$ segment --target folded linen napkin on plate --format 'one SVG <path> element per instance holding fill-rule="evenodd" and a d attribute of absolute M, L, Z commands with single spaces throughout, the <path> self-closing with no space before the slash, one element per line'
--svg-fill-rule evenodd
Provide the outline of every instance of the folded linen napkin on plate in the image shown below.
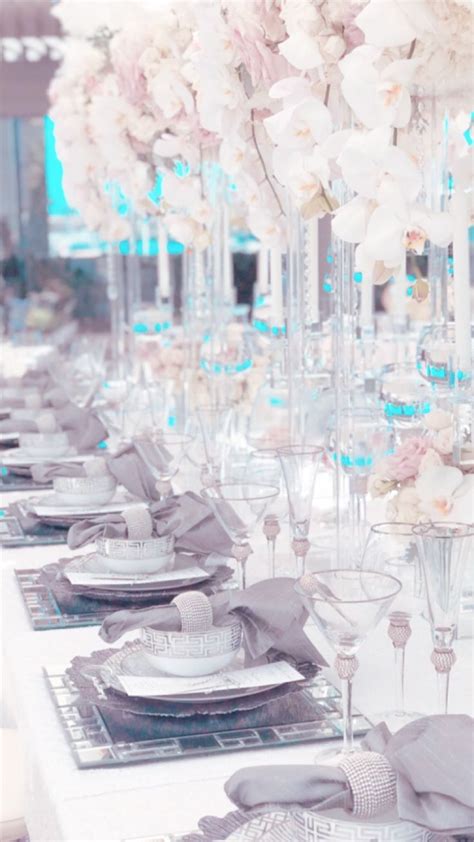
<path fill-rule="evenodd" d="M 139 498 L 145 500 L 159 500 L 161 496 L 156 486 L 157 482 L 146 462 L 137 451 L 133 443 L 124 445 L 116 455 L 108 457 L 108 464 L 110 472 L 114 475 L 118 482 L 126 488 L 130 493 Z"/>
<path fill-rule="evenodd" d="M 93 412 L 82 409 L 69 402 L 61 409 L 44 411 L 34 419 L 19 419 L 11 418 L 0 421 L 0 432 L 17 432 L 21 433 L 38 432 L 47 432 L 42 428 L 41 417 L 47 416 L 52 420 L 48 432 L 53 432 L 57 430 L 62 430 L 68 433 L 70 444 L 76 448 L 79 453 L 90 450 L 107 437 L 107 430 L 99 419 Z"/>
<path fill-rule="evenodd" d="M 245 590 L 226 591 L 210 596 L 213 614 L 213 625 L 219 625 L 230 614 L 238 616 L 242 623 L 244 646 L 247 655 L 253 660 L 264 656 L 273 648 L 301 662 L 305 661 L 322 665 L 327 664 L 302 630 L 308 615 L 294 588 L 294 578 L 276 578 L 258 583 Z M 180 613 L 174 605 L 137 610 L 126 610 L 115 612 L 106 618 L 100 630 L 100 635 L 106 642 L 113 642 L 129 631 L 146 626 L 151 626 L 168 631 L 181 629 Z"/>
<path fill-rule="evenodd" d="M 31 473 L 32 477 L 35 482 L 44 484 L 58 477 L 69 477 L 73 478 L 80 477 L 86 477 L 103 476 L 109 473 L 105 458 L 100 456 L 91 459 L 83 464 L 71 462 L 57 463 L 46 463 L 39 465 L 35 465 L 31 467 Z"/>
<path fill-rule="evenodd" d="M 175 546 L 177 550 L 206 554 L 211 552 L 215 552 L 225 556 L 230 554 L 232 544 L 227 534 L 217 521 L 206 502 L 192 491 L 181 495 L 176 495 L 151 504 L 149 508 L 154 524 L 153 535 L 160 536 L 173 533 L 176 539 Z M 100 536 L 119 538 L 127 537 L 125 521 L 121 515 L 106 515 L 77 522 L 69 531 L 68 544 L 72 550 L 93 542 Z M 110 471 L 110 460 L 107 464 Z"/>
<path fill-rule="evenodd" d="M 393 801 L 400 820 L 411 822 L 438 834 L 453 834 L 470 837 L 474 832 L 474 769 L 472 761 L 474 724 L 469 716 L 458 715 L 427 716 L 408 724 L 392 736 L 384 723 L 371 730 L 363 741 L 363 755 L 367 764 L 378 762 L 388 768 L 393 779 Z M 280 813 L 282 837 L 275 831 L 275 839 L 285 838 L 282 831 L 291 827 L 291 814 L 307 808 L 321 813 L 335 808 L 342 808 L 363 818 L 359 802 L 368 796 L 360 787 L 360 770 L 356 779 L 352 776 L 350 763 L 363 762 L 356 752 L 342 768 L 319 765 L 254 766 L 241 769 L 226 782 L 225 790 L 229 798 L 239 809 L 222 818 L 205 817 L 198 823 L 202 833 L 185 836 L 185 842 L 212 842 L 226 839 L 257 816 Z M 380 784 L 380 775 L 366 778 L 365 784 L 374 783 L 374 793 Z M 380 803 L 382 816 L 389 805 Z M 365 815 L 377 816 L 372 799 L 372 812 Z M 255 833 L 251 839 L 261 838 Z"/>

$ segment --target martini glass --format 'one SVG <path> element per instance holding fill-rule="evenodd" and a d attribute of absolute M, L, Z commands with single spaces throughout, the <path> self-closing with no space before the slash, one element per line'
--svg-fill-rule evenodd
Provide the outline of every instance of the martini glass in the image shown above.
<path fill-rule="evenodd" d="M 252 551 L 249 542 L 250 536 L 263 518 L 268 505 L 278 496 L 279 488 L 261 483 L 216 483 L 200 491 L 202 496 L 208 502 L 216 517 L 233 542 L 232 553 L 236 560 L 239 577 L 239 587 L 244 590 L 246 586 L 246 562 Z"/>
<path fill-rule="evenodd" d="M 171 480 L 175 477 L 179 470 L 181 463 L 193 441 L 193 436 L 185 434 L 164 433 L 161 431 L 150 432 L 134 437 L 133 442 L 138 453 L 146 464 L 156 481 L 156 487 L 162 496 L 166 497 L 172 494 Z"/>
<path fill-rule="evenodd" d="M 407 712 L 405 706 L 405 649 L 412 632 L 410 622 L 413 617 L 421 614 L 425 606 L 422 576 L 416 542 L 416 537 L 413 533 L 413 524 L 405 523 L 383 522 L 371 527 L 362 558 L 361 569 L 377 570 L 397 578 L 402 583 L 402 589 L 393 602 L 388 615 L 389 620 L 388 635 L 393 644 L 395 665 L 395 709 L 380 716 L 392 730 L 397 730 L 412 720 L 421 717 L 421 713 Z"/>
<path fill-rule="evenodd" d="M 433 649 L 431 660 L 438 676 L 439 713 L 444 714 L 448 713 L 449 682 L 451 669 L 456 660 L 453 644 L 456 635 L 465 567 L 468 561 L 472 562 L 474 555 L 474 525 L 447 521 L 421 524 L 414 527 L 413 532 L 416 538 L 424 579 L 429 619 L 432 633 Z"/>
<path fill-rule="evenodd" d="M 293 535 L 292 548 L 295 554 L 297 575 L 301 576 L 305 570 L 305 560 L 310 547 L 308 537 L 311 519 L 315 480 L 323 449 L 319 447 L 303 445 L 289 445 L 278 448 L 277 452 L 280 460 L 288 497 L 290 523 Z"/>
<path fill-rule="evenodd" d="M 401 589 L 401 584 L 396 578 L 376 571 L 347 569 L 333 569 L 304 575 L 295 583 L 295 589 L 313 620 L 336 653 L 335 667 L 341 681 L 343 709 L 343 756 L 355 751 L 353 743 L 352 699 L 352 681 L 359 665 L 356 656 L 361 644 L 387 613 Z"/>
<path fill-rule="evenodd" d="M 275 578 L 275 563 L 276 541 L 281 530 L 280 521 L 287 516 L 288 504 L 284 486 L 281 464 L 276 449 L 262 448 L 250 453 L 246 469 L 248 480 L 275 486 L 279 491 L 278 495 L 270 501 L 263 521 L 263 532 L 267 541 L 269 572 L 271 578 Z"/>
<path fill-rule="evenodd" d="M 203 468 L 201 478 L 205 485 L 211 484 L 218 479 L 220 466 L 229 437 L 232 409 L 230 405 L 219 406 L 207 405 L 202 405 L 196 408 L 196 413 L 201 433 L 205 454 L 206 464 Z"/>

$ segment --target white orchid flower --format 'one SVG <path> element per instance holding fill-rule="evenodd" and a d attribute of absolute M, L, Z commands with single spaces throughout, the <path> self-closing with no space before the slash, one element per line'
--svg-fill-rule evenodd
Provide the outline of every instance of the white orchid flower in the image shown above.
<path fill-rule="evenodd" d="M 332 118 L 329 110 L 319 98 L 311 97 L 281 111 L 267 118 L 263 121 L 267 132 L 274 143 L 289 149 L 311 149 L 315 143 L 321 143 L 328 138 L 332 130 Z"/>
<path fill-rule="evenodd" d="M 219 161 L 224 171 L 230 175 L 234 176 L 241 171 L 248 153 L 248 146 L 242 138 L 234 135 L 230 138 L 224 138 L 221 143 L 219 151 Z"/>
<path fill-rule="evenodd" d="M 411 115 L 410 87 L 420 63 L 418 59 L 402 59 L 394 61 L 378 70 L 374 63 L 381 57 L 381 50 L 365 45 L 356 48 L 338 63 L 343 76 L 341 88 L 344 97 L 358 119 L 368 128 L 374 128 L 383 125 L 389 125 L 399 128 L 407 125 Z"/>
<path fill-rule="evenodd" d="M 431 0 L 369 0 L 369 2 L 355 18 L 356 25 L 364 32 L 366 41 L 378 47 L 397 47 L 410 43 L 425 32 L 432 32 L 435 26 L 435 19 L 430 8 Z"/>
<path fill-rule="evenodd" d="M 442 466 L 425 470 L 416 481 L 415 487 L 420 501 L 419 503 L 420 511 L 433 520 L 446 520 L 467 523 L 471 523 L 473 519 L 473 507 L 472 503 L 474 491 L 474 474 L 464 475 L 460 469 L 450 466 Z"/>

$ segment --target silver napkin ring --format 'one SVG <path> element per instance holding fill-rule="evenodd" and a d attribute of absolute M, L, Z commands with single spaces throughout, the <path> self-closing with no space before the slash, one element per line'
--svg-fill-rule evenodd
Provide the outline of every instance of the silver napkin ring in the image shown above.
<path fill-rule="evenodd" d="M 197 591 L 190 591 L 177 595 L 171 602 L 176 606 L 180 615 L 182 632 L 202 632 L 207 630 L 212 627 L 213 621 L 213 613 L 212 606 L 209 599 L 204 593 Z"/>
<path fill-rule="evenodd" d="M 338 765 L 347 777 L 352 792 L 353 802 L 352 814 L 363 817 L 370 817 L 385 811 L 396 803 L 397 794 L 396 785 L 396 775 L 392 767 L 385 757 L 377 752 L 362 751 L 352 753 L 342 759 Z"/>
<path fill-rule="evenodd" d="M 135 506 L 130 507 L 122 512 L 122 516 L 126 523 L 129 540 L 145 540 L 151 538 L 153 531 L 153 520 L 149 509 L 143 504 L 138 504 Z"/>

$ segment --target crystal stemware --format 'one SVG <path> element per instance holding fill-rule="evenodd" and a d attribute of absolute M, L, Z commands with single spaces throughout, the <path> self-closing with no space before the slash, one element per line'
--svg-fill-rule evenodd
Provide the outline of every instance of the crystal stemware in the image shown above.
<path fill-rule="evenodd" d="M 347 569 L 332 569 L 304 575 L 296 582 L 295 587 L 310 615 L 336 653 L 335 667 L 341 681 L 343 704 L 343 756 L 354 751 L 353 740 L 352 701 L 352 681 L 358 667 L 357 652 L 365 639 L 387 613 L 401 589 L 401 584 L 396 578 L 376 571 Z"/>
<path fill-rule="evenodd" d="M 226 446 L 229 434 L 232 412 L 232 407 L 228 405 L 221 406 L 201 405 L 196 408 L 196 415 L 199 423 L 205 454 L 206 464 L 203 468 L 201 479 L 207 485 L 217 480 L 219 475 L 219 466 L 222 461 L 223 451 Z"/>
<path fill-rule="evenodd" d="M 453 644 L 456 634 L 464 572 L 468 560 L 472 561 L 474 553 L 474 525 L 446 521 L 416 525 L 412 530 L 416 538 L 424 579 L 429 619 L 432 633 L 433 647 L 431 659 L 438 677 L 439 713 L 447 713 L 448 705 L 450 671 L 456 660 Z"/>
<path fill-rule="evenodd" d="M 233 541 L 232 553 L 236 561 L 239 574 L 239 585 L 243 590 L 246 586 L 246 562 L 252 551 L 249 541 L 250 536 L 264 516 L 267 507 L 279 492 L 278 488 L 260 483 L 217 483 L 201 490 L 201 495 L 210 505 L 217 519 Z"/>
<path fill-rule="evenodd" d="M 405 433 L 412 434 L 416 428 L 420 426 L 424 417 L 430 412 L 432 403 L 432 396 L 428 385 L 421 380 L 419 372 L 413 364 L 402 363 L 388 365 L 384 367 L 380 376 L 380 395 L 386 419 L 393 427 L 398 437 L 403 437 Z"/>
<path fill-rule="evenodd" d="M 297 574 L 299 577 L 304 573 L 306 556 L 310 548 L 308 537 L 310 527 L 315 481 L 323 449 L 319 447 L 301 445 L 287 445 L 276 450 L 278 454 L 281 464 L 287 492 L 289 508 L 289 516 L 293 539 L 292 546 L 295 555 Z"/>
<path fill-rule="evenodd" d="M 333 461 L 337 461 L 348 480 L 349 488 L 349 504 L 348 519 L 350 548 L 349 553 L 350 563 L 355 563 L 360 559 L 366 538 L 366 498 L 368 478 L 378 461 L 393 451 L 393 436 L 389 426 L 382 414 L 375 407 L 363 406 L 355 406 L 342 409 L 337 423 L 335 417 L 330 428 L 328 451 Z"/>
<path fill-rule="evenodd" d="M 382 522 L 371 527 L 362 558 L 362 569 L 376 570 L 393 576 L 401 582 L 402 589 L 392 604 L 388 616 L 389 620 L 388 635 L 393 644 L 395 663 L 395 710 L 386 712 L 381 717 L 389 726 L 394 725 L 393 730 L 397 730 L 405 724 L 422 715 L 405 711 L 405 649 L 412 632 L 410 622 L 412 617 L 420 615 L 425 605 L 421 571 L 415 535 L 412 533 L 414 524 L 406 523 Z"/>
<path fill-rule="evenodd" d="M 178 472 L 182 461 L 191 445 L 193 440 L 191 435 L 183 434 L 165 433 L 159 431 L 146 433 L 134 437 L 133 442 L 136 450 L 148 467 L 156 481 L 156 487 L 162 496 L 167 497 L 172 493 L 171 482 Z"/>
<path fill-rule="evenodd" d="M 286 516 L 288 508 L 282 473 L 281 463 L 276 450 L 268 448 L 262 448 L 250 453 L 247 465 L 247 478 L 251 481 L 261 482 L 278 488 L 279 492 L 277 496 L 271 500 L 264 518 L 263 527 L 263 532 L 267 541 L 269 572 L 271 578 L 275 578 L 275 563 L 276 541 L 281 530 L 280 521 Z"/>

